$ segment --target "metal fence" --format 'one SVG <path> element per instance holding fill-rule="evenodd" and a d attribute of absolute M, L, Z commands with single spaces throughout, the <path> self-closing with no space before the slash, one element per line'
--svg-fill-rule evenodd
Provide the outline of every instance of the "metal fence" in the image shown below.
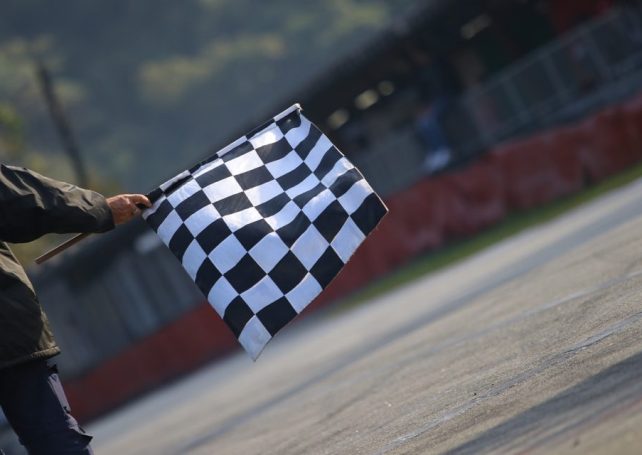
<path fill-rule="evenodd" d="M 498 142 L 579 118 L 589 112 L 624 98 L 642 87 L 642 7 L 619 8 L 577 28 L 504 69 L 479 85 L 468 90 L 450 102 L 442 118 L 442 126 L 451 146 L 452 158 L 451 164 L 456 165 L 487 150 Z M 399 190 L 426 175 L 422 164 L 428 152 L 415 137 L 414 128 L 411 124 L 395 132 L 393 137 L 382 139 L 354 162 L 378 191 L 385 195 Z"/>
<path fill-rule="evenodd" d="M 577 28 L 498 73 L 483 84 L 468 91 L 454 102 L 444 122 L 447 133 L 458 155 L 465 157 L 476 154 L 509 137 L 527 133 L 578 118 L 587 112 L 617 101 L 639 89 L 642 85 L 642 9 L 637 6 L 624 9 L 614 9 L 608 14 Z"/>

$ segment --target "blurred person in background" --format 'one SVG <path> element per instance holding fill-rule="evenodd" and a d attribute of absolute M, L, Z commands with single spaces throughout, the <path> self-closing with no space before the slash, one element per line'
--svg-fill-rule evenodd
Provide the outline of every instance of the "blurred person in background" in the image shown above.
<path fill-rule="evenodd" d="M 447 166 L 451 160 L 452 154 L 450 146 L 442 125 L 442 118 L 448 107 L 455 89 L 454 84 L 455 77 L 451 74 L 449 65 L 445 58 L 438 56 L 432 56 L 426 51 L 414 45 L 408 45 L 407 53 L 416 73 L 417 86 L 418 90 L 417 111 L 415 118 L 415 130 L 420 141 L 426 152 L 423 166 L 426 173 L 431 174 Z"/>
<path fill-rule="evenodd" d="M 55 365 L 48 360 L 60 352 L 51 332 L 47 318 L 41 307 L 27 275 L 5 242 L 17 243 L 28 242 L 49 233 L 105 232 L 140 215 L 140 206 L 151 206 L 145 195 L 127 194 L 106 198 L 97 193 L 45 177 L 29 170 L 0 164 L 0 406 L 10 424 L 30 454 L 92 454 L 90 443 L 92 438 L 78 424 L 71 414 Z"/>

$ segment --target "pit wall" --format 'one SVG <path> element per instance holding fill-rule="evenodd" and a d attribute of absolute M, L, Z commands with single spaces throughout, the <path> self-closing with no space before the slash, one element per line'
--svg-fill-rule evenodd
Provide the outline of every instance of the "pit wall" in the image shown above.
<path fill-rule="evenodd" d="M 308 309 L 307 313 L 348 294 L 381 277 L 421 254 L 444 245 L 453 239 L 471 236 L 501 221 L 508 212 L 534 208 L 568 195 L 626 169 L 642 160 L 642 93 L 636 98 L 622 105 L 608 108 L 578 123 L 563 126 L 497 146 L 482 158 L 464 168 L 435 177 L 425 178 L 409 188 L 385 199 L 390 211 L 375 232 L 369 236 L 342 272 Z M 75 415 L 82 421 L 95 417 L 237 348 L 237 342 L 223 323 L 205 301 L 185 315 L 144 340 L 128 348 L 83 376 L 66 382 L 65 387 Z"/>

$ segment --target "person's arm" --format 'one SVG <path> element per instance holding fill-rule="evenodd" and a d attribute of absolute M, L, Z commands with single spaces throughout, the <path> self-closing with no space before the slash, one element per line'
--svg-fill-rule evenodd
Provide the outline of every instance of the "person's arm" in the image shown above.
<path fill-rule="evenodd" d="M 113 228 L 115 224 L 127 221 L 140 213 L 135 204 L 150 205 L 143 195 L 121 195 L 106 199 L 98 193 L 45 177 L 27 169 L 4 165 L 0 165 L 0 240 L 15 243 L 31 241 L 47 233 L 104 232 Z"/>

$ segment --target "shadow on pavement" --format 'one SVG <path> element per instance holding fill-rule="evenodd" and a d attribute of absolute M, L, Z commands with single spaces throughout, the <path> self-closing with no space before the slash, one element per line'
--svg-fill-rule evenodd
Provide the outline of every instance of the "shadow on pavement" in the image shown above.
<path fill-rule="evenodd" d="M 608 417 L 609 413 L 635 403 L 642 399 L 642 353 L 638 353 L 618 363 L 530 409 L 485 432 L 473 439 L 446 453 L 449 454 L 475 454 L 495 451 L 505 453 L 518 449 L 525 452 L 561 435 L 566 435 L 570 439 L 573 435 L 573 431 L 596 423 Z"/>

